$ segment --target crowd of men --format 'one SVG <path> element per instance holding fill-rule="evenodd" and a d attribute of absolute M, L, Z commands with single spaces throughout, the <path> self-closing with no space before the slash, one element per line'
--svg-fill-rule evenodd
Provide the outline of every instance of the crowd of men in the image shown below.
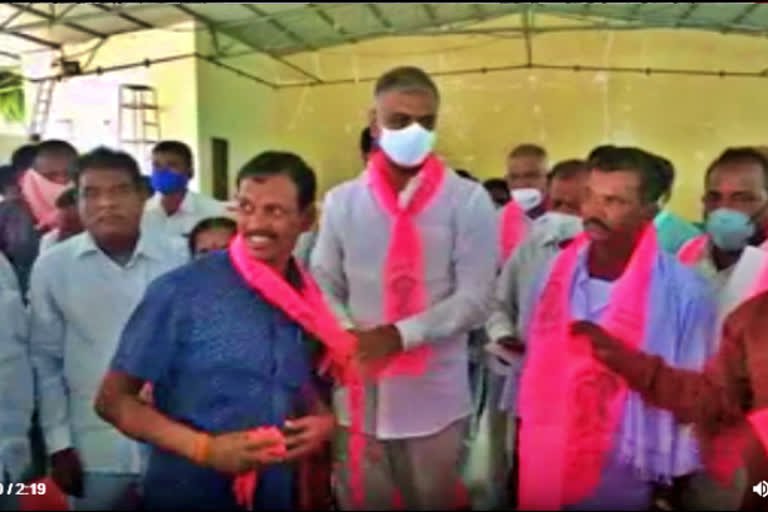
<path fill-rule="evenodd" d="M 238 171 L 234 201 L 227 204 L 188 190 L 195 169 L 191 150 L 181 142 L 163 141 L 152 149 L 152 175 L 147 179 L 129 154 L 102 147 L 81 155 L 67 142 L 51 140 L 20 148 L 0 171 L 0 459 L 4 486 L 49 476 L 76 510 L 184 509 L 435 510 L 491 509 L 646 510 L 661 506 L 695 510 L 753 509 L 764 505 L 752 487 L 768 477 L 768 387 L 761 384 L 768 365 L 768 256 L 768 161 L 762 148 L 728 147 L 705 171 L 702 223 L 691 224 L 665 208 L 674 190 L 675 168 L 666 158 L 636 147 L 599 146 L 585 156 L 550 165 L 545 148 L 521 143 L 506 158 L 506 177 L 479 183 L 467 170 L 453 170 L 434 151 L 441 100 L 437 85 L 419 68 L 401 67 L 384 74 L 375 85 L 372 124 L 360 136 L 363 173 L 329 190 L 318 209 L 316 175 L 299 155 L 272 150 L 257 155 Z M 490 470 L 482 490 L 467 489 L 466 466 L 480 440 L 487 445 Z M 18 509 L 18 500 L 0 492 L 0 509 Z"/>

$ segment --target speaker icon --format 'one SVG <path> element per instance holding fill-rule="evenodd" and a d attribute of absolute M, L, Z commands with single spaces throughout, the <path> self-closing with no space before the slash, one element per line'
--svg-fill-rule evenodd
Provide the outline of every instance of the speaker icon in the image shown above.
<path fill-rule="evenodd" d="M 761 482 L 753 486 L 752 490 L 758 495 L 763 498 L 767 497 L 768 495 L 768 483 L 764 481 Z"/>

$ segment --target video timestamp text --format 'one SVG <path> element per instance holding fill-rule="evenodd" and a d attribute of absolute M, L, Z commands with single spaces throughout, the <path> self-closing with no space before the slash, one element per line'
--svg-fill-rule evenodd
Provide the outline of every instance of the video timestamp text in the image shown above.
<path fill-rule="evenodd" d="M 22 484 L 23 483 L 0 483 L 0 495 L 13 496 L 37 496 L 46 495 L 47 487 L 45 483 Z"/>

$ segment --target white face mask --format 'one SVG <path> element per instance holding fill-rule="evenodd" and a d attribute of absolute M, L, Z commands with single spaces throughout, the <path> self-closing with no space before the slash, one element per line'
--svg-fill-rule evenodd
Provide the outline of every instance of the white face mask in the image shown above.
<path fill-rule="evenodd" d="M 543 196 L 540 190 L 533 188 L 526 188 L 522 189 L 516 189 L 511 191 L 512 199 L 526 212 L 530 211 L 542 204 Z"/>
<path fill-rule="evenodd" d="M 580 217 L 555 211 L 550 211 L 539 218 L 539 222 L 545 221 L 556 227 L 555 230 L 559 235 L 563 239 L 571 238 L 583 230 L 583 219 Z"/>
<path fill-rule="evenodd" d="M 403 167 L 416 167 L 422 164 L 432 150 L 436 139 L 435 132 L 424 129 L 419 123 L 415 122 L 405 128 L 397 130 L 392 130 L 382 126 L 378 144 L 387 156 L 396 164 Z"/>

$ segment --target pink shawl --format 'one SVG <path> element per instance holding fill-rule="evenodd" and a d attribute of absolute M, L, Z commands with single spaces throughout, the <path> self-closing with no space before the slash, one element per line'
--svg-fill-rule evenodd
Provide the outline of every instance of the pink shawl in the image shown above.
<path fill-rule="evenodd" d="M 392 224 L 390 240 L 383 273 L 384 301 L 384 317 L 386 322 L 391 324 L 424 311 L 429 304 L 425 281 L 425 265 L 422 241 L 414 220 L 440 191 L 445 175 L 443 164 L 433 153 L 426 160 L 419 175 L 420 183 L 407 206 L 401 207 L 388 175 L 389 164 L 383 152 L 377 151 L 370 157 L 368 169 L 372 191 L 378 203 L 391 219 Z M 416 349 L 400 353 L 379 370 L 379 376 L 402 375 L 420 375 L 424 373 L 431 350 L 430 346 L 422 346 Z"/>
<path fill-rule="evenodd" d="M 501 260 L 502 267 L 509 258 L 514 250 L 525 237 L 528 231 L 528 226 L 526 222 L 526 214 L 514 200 L 510 200 L 504 207 L 500 224 Z"/>
<path fill-rule="evenodd" d="M 588 340 L 570 335 L 570 297 L 580 251 L 589 241 L 583 232 L 557 257 L 534 314 L 529 336 L 531 348 L 521 381 L 520 484 L 520 508 L 524 510 L 558 510 L 586 499 L 599 483 L 605 456 L 610 450 L 627 395 L 626 383 L 593 358 Z M 623 274 L 614 285 L 609 306 L 601 322 L 603 328 L 633 348 L 639 348 L 643 340 L 652 272 L 658 249 L 655 228 L 648 224 Z"/>
<path fill-rule="evenodd" d="M 38 224 L 38 228 L 46 230 L 56 226 L 57 221 L 57 211 L 55 203 L 60 194 L 72 185 L 67 184 L 63 185 L 52 182 L 31 168 L 20 179 L 19 184 L 23 197 L 29 206 Z"/>
<path fill-rule="evenodd" d="M 706 233 L 701 235 L 697 236 L 685 243 L 678 252 L 678 259 L 685 265 L 689 266 L 696 265 L 705 256 L 710 237 Z"/>
<path fill-rule="evenodd" d="M 362 473 L 362 459 L 365 441 L 362 432 L 364 399 L 361 374 L 353 359 L 357 341 L 353 335 L 340 327 L 324 300 L 321 292 L 313 279 L 297 262 L 303 285 L 301 292 L 293 288 L 286 280 L 270 267 L 254 259 L 248 254 L 242 235 L 238 234 L 231 243 L 229 252 L 231 261 L 239 273 L 251 287 L 261 294 L 266 300 L 281 310 L 326 347 L 325 363 L 320 366 L 328 366 L 337 382 L 348 388 L 351 430 L 349 438 L 350 477 L 354 500 L 359 503 L 363 503 L 364 493 Z M 235 482 L 236 488 L 250 488 L 240 482 Z M 254 474 L 243 478 L 256 478 Z"/>

